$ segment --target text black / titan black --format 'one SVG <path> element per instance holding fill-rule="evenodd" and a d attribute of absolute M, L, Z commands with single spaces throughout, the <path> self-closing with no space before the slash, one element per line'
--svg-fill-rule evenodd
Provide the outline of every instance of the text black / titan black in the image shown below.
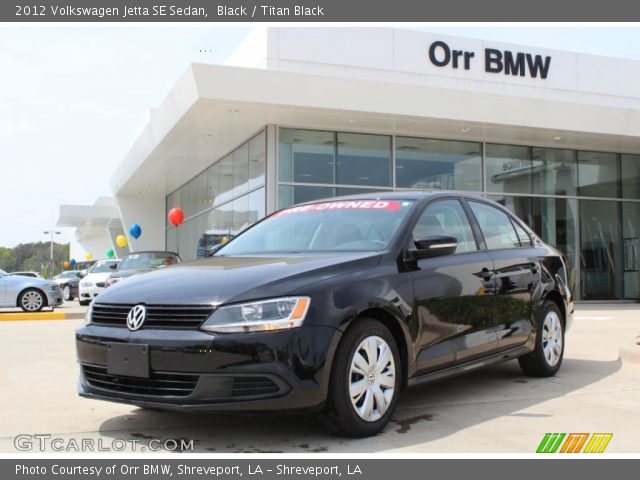
<path fill-rule="evenodd" d="M 127 279 L 106 290 L 91 305 L 85 325 L 76 331 L 77 356 L 81 367 L 79 394 L 86 397 L 147 407 L 188 410 L 268 410 L 321 409 L 338 432 L 355 436 L 375 435 L 388 423 L 402 388 L 459 374 L 490 364 L 517 358 L 526 374 L 551 377 L 560 367 L 564 350 L 564 334 L 572 322 L 573 304 L 562 254 L 542 241 L 505 208 L 492 201 L 472 195 L 442 192 L 400 192 L 343 197 L 291 207 L 267 217 L 219 248 L 212 258 L 175 265 Z"/>

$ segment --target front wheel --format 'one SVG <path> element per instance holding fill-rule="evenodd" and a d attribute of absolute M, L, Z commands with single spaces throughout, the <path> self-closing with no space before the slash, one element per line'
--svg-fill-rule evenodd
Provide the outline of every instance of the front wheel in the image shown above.
<path fill-rule="evenodd" d="M 18 302 L 23 311 L 28 312 L 38 312 L 45 306 L 46 302 L 43 293 L 38 290 L 34 289 L 29 289 L 22 293 L 19 298 Z"/>
<path fill-rule="evenodd" d="M 557 304 L 551 301 L 546 301 L 542 306 L 538 323 L 537 328 L 535 347 L 534 351 L 524 356 L 518 358 L 521 368 L 527 375 L 541 377 L 549 377 L 554 375 L 559 369 L 563 360 L 564 348 L 564 327 L 561 314 Z"/>
<path fill-rule="evenodd" d="M 338 433 L 354 437 L 372 436 L 383 430 L 388 423 L 395 408 L 401 385 L 401 363 L 397 345 L 389 330 L 378 320 L 363 318 L 347 330 L 337 351 L 332 370 L 327 410 L 327 414 L 334 430 Z"/>
<path fill-rule="evenodd" d="M 73 296 L 71 290 L 71 286 L 69 285 L 64 285 L 63 290 L 63 297 L 65 301 L 69 301 L 73 300 Z"/>

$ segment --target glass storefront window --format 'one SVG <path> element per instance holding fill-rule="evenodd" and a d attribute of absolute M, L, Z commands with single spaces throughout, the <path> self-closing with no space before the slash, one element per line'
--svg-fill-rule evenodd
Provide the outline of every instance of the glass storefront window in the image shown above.
<path fill-rule="evenodd" d="M 216 200 L 216 204 L 224 203 L 232 198 L 233 180 L 233 175 L 234 171 L 233 166 L 233 155 L 231 154 L 222 159 L 219 163 L 220 167 L 219 180 L 219 191 Z"/>
<path fill-rule="evenodd" d="M 487 190 L 491 192 L 502 193 L 531 193 L 532 189 L 532 165 L 530 148 L 528 147 L 509 145 L 487 144 L 486 148 L 485 171 Z"/>
<path fill-rule="evenodd" d="M 265 184 L 266 160 L 266 133 L 263 132 L 252 139 L 251 139 L 248 145 L 249 153 L 249 188 L 250 190 Z"/>
<path fill-rule="evenodd" d="M 482 191 L 482 147 L 480 143 L 401 137 L 397 137 L 395 146 L 396 152 L 396 186 L 403 188 L 426 189 L 440 189 L 470 191 Z"/>
<path fill-rule="evenodd" d="M 337 137 L 337 167 L 336 184 L 347 185 L 391 186 L 391 137 L 382 135 L 344 133 L 338 132 Z"/>
<path fill-rule="evenodd" d="M 575 196 L 577 183 L 577 168 L 576 151 L 572 150 L 533 147 L 532 150 L 532 169 L 533 193 L 569 196 Z"/>
<path fill-rule="evenodd" d="M 621 172 L 622 180 L 621 184 L 622 190 L 622 198 L 631 199 L 640 199 L 640 155 L 621 155 Z"/>
<path fill-rule="evenodd" d="M 612 300 L 622 298 L 623 289 L 622 254 L 621 248 L 622 232 L 620 227 L 619 210 L 618 202 L 591 200 L 580 200 L 581 244 L 580 248 L 581 270 L 581 298 L 585 300 Z"/>
<path fill-rule="evenodd" d="M 233 160 L 233 184 L 232 195 L 236 196 L 248 191 L 249 167 L 249 149 L 248 144 L 244 144 L 233 152 L 232 156 Z"/>
<path fill-rule="evenodd" d="M 614 198 L 619 196 L 618 189 L 619 180 L 618 155 L 613 153 L 591 152 L 579 151 L 578 156 L 578 196 L 601 197 L 607 197 Z"/>
<path fill-rule="evenodd" d="M 296 204 L 335 196 L 335 188 L 327 187 L 302 186 L 298 185 L 294 186 L 290 185 L 279 185 L 279 197 L 278 208 L 281 209 Z"/>
<path fill-rule="evenodd" d="M 331 132 L 307 130 L 290 129 L 280 128 L 279 133 L 279 181 L 284 182 L 317 183 L 335 183 L 335 133 Z"/>
<path fill-rule="evenodd" d="M 624 299 L 640 299 L 640 203 L 636 202 L 622 202 L 622 214 L 623 260 L 624 282 Z"/>
<path fill-rule="evenodd" d="M 207 171 L 208 198 L 209 202 L 209 206 L 213 206 L 213 205 L 218 203 L 217 200 L 220 190 L 220 161 L 211 166 Z"/>

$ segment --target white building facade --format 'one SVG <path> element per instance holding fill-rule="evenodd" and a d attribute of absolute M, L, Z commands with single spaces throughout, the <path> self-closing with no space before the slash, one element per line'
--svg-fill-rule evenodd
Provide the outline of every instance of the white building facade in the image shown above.
<path fill-rule="evenodd" d="M 640 224 L 640 82 L 640 62 L 388 28 L 260 28 L 253 30 L 224 66 L 193 64 L 171 90 L 112 177 L 111 184 L 123 227 L 138 222 L 145 234 L 133 244 L 135 249 L 176 249 L 184 259 L 194 259 L 226 236 L 232 236 L 270 212 L 294 203 L 345 194 L 406 189 L 447 189 L 478 193 L 506 205 L 567 256 L 573 290 L 579 300 L 638 300 L 640 296 L 639 248 Z M 167 212 L 175 206 L 183 209 L 186 220 L 178 229 L 167 223 Z"/>

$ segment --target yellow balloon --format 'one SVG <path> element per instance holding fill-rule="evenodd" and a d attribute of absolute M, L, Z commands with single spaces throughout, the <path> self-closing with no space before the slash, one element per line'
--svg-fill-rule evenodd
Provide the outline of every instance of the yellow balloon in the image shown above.
<path fill-rule="evenodd" d="M 88 261 L 90 261 L 94 258 L 93 257 L 92 253 L 86 253 L 85 255 L 85 259 Z"/>
<path fill-rule="evenodd" d="M 224 236 L 221 240 L 221 244 L 225 245 L 224 244 L 228 243 L 229 240 L 228 237 Z"/>
<path fill-rule="evenodd" d="M 123 235 L 118 235 L 116 239 L 116 243 L 118 247 L 122 248 L 126 247 L 127 243 L 127 240 L 125 236 Z"/>

